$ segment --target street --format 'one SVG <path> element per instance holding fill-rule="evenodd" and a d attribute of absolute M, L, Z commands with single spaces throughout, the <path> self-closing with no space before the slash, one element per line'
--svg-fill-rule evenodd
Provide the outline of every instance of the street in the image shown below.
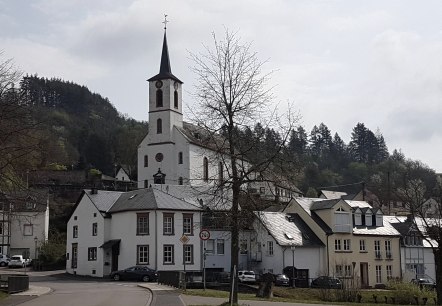
<path fill-rule="evenodd" d="M 76 306 L 80 305 L 85 306 L 118 306 L 125 305 L 144 306 L 149 305 L 151 298 L 151 293 L 145 288 L 138 287 L 136 282 L 118 282 L 89 279 L 70 277 L 52 272 L 28 272 L 30 279 L 30 285 L 42 287 L 48 287 L 52 289 L 51 293 L 36 297 L 31 297 L 23 303 L 23 297 L 13 296 L 5 300 L 0 302 L 0 305 L 43 306 L 57 305 L 70 306 Z M 25 269 L 0 269 L 0 274 L 12 273 L 23 274 Z"/>

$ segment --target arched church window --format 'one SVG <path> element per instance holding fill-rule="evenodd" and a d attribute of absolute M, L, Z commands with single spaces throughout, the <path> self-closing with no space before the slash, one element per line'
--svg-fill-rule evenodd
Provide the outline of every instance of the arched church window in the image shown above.
<path fill-rule="evenodd" d="M 178 154 L 178 162 L 179 164 L 183 164 L 183 154 L 184 153 L 180 152 Z"/>
<path fill-rule="evenodd" d="M 145 155 L 144 158 L 144 167 L 148 167 L 148 155 Z"/>
<path fill-rule="evenodd" d="M 176 89 L 174 92 L 174 106 L 177 110 L 178 108 L 178 93 Z"/>
<path fill-rule="evenodd" d="M 156 106 L 159 107 L 163 107 L 163 93 L 161 89 L 158 89 L 156 92 Z"/>
<path fill-rule="evenodd" d="M 157 122 L 157 134 L 161 134 L 162 132 L 162 119 L 158 119 Z"/>
<path fill-rule="evenodd" d="M 203 162 L 203 180 L 206 182 L 208 182 L 209 176 L 208 171 L 209 173 L 208 166 L 208 161 L 207 157 L 204 157 Z"/>

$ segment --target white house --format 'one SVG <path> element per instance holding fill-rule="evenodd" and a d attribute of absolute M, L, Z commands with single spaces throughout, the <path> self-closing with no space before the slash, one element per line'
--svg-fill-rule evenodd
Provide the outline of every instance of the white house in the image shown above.
<path fill-rule="evenodd" d="M 2 194 L 0 198 L 0 249 L 1 253 L 11 255 L 22 255 L 26 258 L 34 259 L 38 257 L 38 247 L 48 239 L 49 223 L 49 202 L 47 193 L 40 191 L 30 190 L 27 192 L 21 192 L 17 194 L 9 195 Z"/>
<path fill-rule="evenodd" d="M 68 273 L 101 277 L 109 275 L 111 271 L 126 268 L 133 265 L 145 265 L 158 271 L 173 270 L 201 271 L 201 242 L 198 236 L 201 220 L 201 209 L 196 205 L 175 197 L 164 190 L 153 187 L 129 192 L 122 192 L 95 190 L 85 190 L 76 205 L 67 227 L 67 263 L 66 268 Z"/>

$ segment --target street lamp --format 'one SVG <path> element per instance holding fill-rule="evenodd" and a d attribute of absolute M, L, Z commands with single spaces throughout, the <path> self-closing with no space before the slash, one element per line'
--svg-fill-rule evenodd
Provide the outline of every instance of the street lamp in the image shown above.
<path fill-rule="evenodd" d="M 296 245 L 292 245 L 291 247 L 292 255 L 292 287 L 295 288 L 296 288 L 295 281 L 295 258 L 294 256 L 296 247 L 294 246 Z"/>

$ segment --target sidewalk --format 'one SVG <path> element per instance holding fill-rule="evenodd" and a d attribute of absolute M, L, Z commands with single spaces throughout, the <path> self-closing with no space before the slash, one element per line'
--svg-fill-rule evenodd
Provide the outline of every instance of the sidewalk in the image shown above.
<path fill-rule="evenodd" d="M 152 297 L 150 301 L 145 305 L 156 306 L 186 306 L 186 305 L 181 298 L 180 292 L 176 288 L 158 284 L 156 283 L 144 283 L 142 284 L 138 284 L 138 286 L 147 289 L 152 293 Z"/>
<path fill-rule="evenodd" d="M 47 287 L 43 287 L 30 285 L 29 290 L 22 292 L 12 294 L 4 300 L 0 301 L 0 305 L 3 306 L 11 306 L 18 305 L 25 302 L 33 299 L 37 297 L 48 293 L 51 292 L 51 289 Z"/>

